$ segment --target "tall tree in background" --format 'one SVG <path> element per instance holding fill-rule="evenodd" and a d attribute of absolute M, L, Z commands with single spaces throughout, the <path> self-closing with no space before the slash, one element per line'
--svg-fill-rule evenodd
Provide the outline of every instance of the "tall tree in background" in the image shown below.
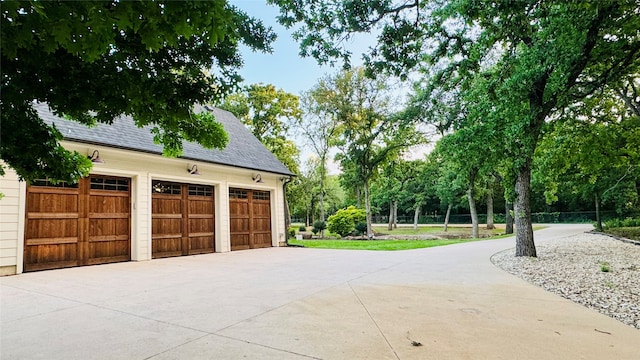
<path fill-rule="evenodd" d="M 420 160 L 413 161 L 417 175 L 411 178 L 407 186 L 407 194 L 409 197 L 404 201 L 409 202 L 413 199 L 413 207 L 414 213 L 413 228 L 417 229 L 422 208 L 427 204 L 429 200 L 433 200 L 437 198 L 436 191 L 439 173 L 438 164 L 431 160 L 428 156 L 424 161 Z"/>
<path fill-rule="evenodd" d="M 310 226 L 312 224 L 312 220 L 311 220 L 315 210 L 315 193 L 318 183 L 318 165 L 316 159 L 311 158 L 307 161 L 302 168 L 302 170 L 294 180 L 292 186 L 290 186 L 291 191 L 287 193 L 287 197 L 290 198 L 290 205 L 292 209 L 291 213 L 304 218 L 304 222 L 306 226 Z"/>
<path fill-rule="evenodd" d="M 345 205 L 354 205 L 358 208 L 363 208 L 363 188 L 362 183 L 358 180 L 358 176 L 356 164 L 343 157 L 339 163 L 341 172 L 338 176 L 340 186 L 347 192 L 347 201 Z M 336 154 L 337 159 L 338 154 Z"/>
<path fill-rule="evenodd" d="M 224 148 L 228 139 L 221 125 L 209 114 L 193 114 L 193 104 L 214 102 L 230 91 L 241 80 L 236 71 L 242 64 L 238 49 L 241 42 L 254 50 L 269 51 L 275 35 L 270 28 L 224 1 L 207 2 L 197 1 L 170 1 L 136 2 L 121 1 L 73 2 L 3 1 L 0 28 L 2 49 L 1 56 L 2 90 L 0 104 L 2 131 L 0 137 L 0 159 L 23 179 L 30 180 L 47 177 L 53 180 L 74 182 L 88 174 L 91 167 L 86 155 L 68 151 L 59 144 L 62 136 L 55 128 L 43 122 L 33 107 L 34 102 L 47 103 L 56 115 L 63 115 L 90 126 L 99 123 L 111 124 L 115 117 L 125 114 L 132 116 L 138 126 L 152 125 L 156 142 L 164 144 L 165 155 L 176 156 L 181 153 L 183 139 L 197 142 L 208 148 Z M 5 169 L 0 165 L 0 176 Z"/>
<path fill-rule="evenodd" d="M 291 187 L 291 192 L 286 193 L 291 200 L 292 214 L 300 219 L 305 218 L 304 222 L 308 227 L 316 221 L 320 219 L 319 203 L 320 193 L 320 166 L 318 158 L 314 157 L 310 157 L 302 167 L 300 175 L 295 178 Z M 344 201 L 344 195 L 336 176 L 326 176 L 324 183 L 324 191 L 325 211 L 330 214 L 345 206 Z"/>
<path fill-rule="evenodd" d="M 397 227 L 397 221 L 398 203 L 402 200 L 408 179 L 408 172 L 409 168 L 406 161 L 398 158 L 396 159 L 390 159 L 381 170 L 379 176 L 373 179 L 370 188 L 371 198 L 372 204 L 384 205 L 389 207 L 388 226 L 388 230 L 392 230 Z"/>
<path fill-rule="evenodd" d="M 468 187 L 463 178 L 459 175 L 459 171 L 455 163 L 450 159 L 445 157 L 440 149 L 442 145 L 438 143 L 434 151 L 429 154 L 427 158 L 428 165 L 430 163 L 430 168 L 436 170 L 436 179 L 434 182 L 434 189 L 435 195 L 439 198 L 442 205 L 446 205 L 446 212 L 444 222 L 443 231 L 447 231 L 451 213 L 454 207 L 458 207 L 464 197 Z"/>
<path fill-rule="evenodd" d="M 596 213 L 596 227 L 600 232 L 602 228 L 600 209 L 603 202 L 616 203 L 620 215 L 638 206 L 638 196 L 634 185 L 640 174 L 637 163 L 632 163 L 625 142 L 624 130 L 625 124 L 608 123 L 610 124 L 592 123 L 578 120 L 560 123 L 542 140 L 538 148 L 534 162 L 534 180 L 545 183 L 545 195 L 549 203 L 556 201 L 558 192 L 564 192 L 593 202 Z"/>
<path fill-rule="evenodd" d="M 414 228 L 417 228 L 421 208 L 432 193 L 434 175 L 422 160 L 412 160 L 396 159 L 385 166 L 380 175 L 371 185 L 372 198 L 372 202 L 380 204 L 384 204 L 389 206 L 389 221 L 388 230 L 396 229 L 398 220 L 397 215 L 399 206 L 405 210 L 413 210 L 414 214 Z"/>
<path fill-rule="evenodd" d="M 299 151 L 294 142 L 290 140 L 289 131 L 291 124 L 300 120 L 301 114 L 298 97 L 283 90 L 277 89 L 272 85 L 254 84 L 245 87 L 242 91 L 226 97 L 219 107 L 232 113 L 241 120 L 260 141 L 282 162 L 294 173 L 299 173 Z"/>
<path fill-rule="evenodd" d="M 325 185 L 327 170 L 327 157 L 332 146 L 334 145 L 340 130 L 336 117 L 335 109 L 331 106 L 337 101 L 334 98 L 336 94 L 329 85 L 330 78 L 325 78 L 320 80 L 312 89 L 302 95 L 302 108 L 304 112 L 304 116 L 298 124 L 299 130 L 318 157 L 319 163 L 319 195 L 320 221 L 326 221 L 324 199 L 326 194 Z"/>
<path fill-rule="evenodd" d="M 437 151 L 444 159 L 446 171 L 449 178 L 453 176 L 456 180 L 453 183 L 462 184 L 466 187 L 467 198 L 472 222 L 472 237 L 476 239 L 479 235 L 479 223 L 477 207 L 478 193 L 477 195 L 479 185 L 487 178 L 491 171 L 492 163 L 495 158 L 493 154 L 491 143 L 483 143 L 474 140 L 478 138 L 486 139 L 490 129 L 484 126 L 463 127 L 456 131 L 443 137 L 437 144 Z"/>
<path fill-rule="evenodd" d="M 335 109 L 336 119 L 339 125 L 340 133 L 337 145 L 341 152 L 336 156 L 345 170 L 353 170 L 353 180 L 361 185 L 364 192 L 364 203 L 367 216 L 367 236 L 372 238 L 373 232 L 371 227 L 370 182 L 377 174 L 379 166 L 390 159 L 397 157 L 405 149 L 422 141 L 411 121 L 407 120 L 397 108 L 397 104 L 392 97 L 392 91 L 387 78 L 381 77 L 375 80 L 367 78 L 362 68 L 344 71 L 329 79 L 327 85 L 335 95 L 329 105 Z"/>
<path fill-rule="evenodd" d="M 365 57 L 370 72 L 376 74 L 383 70 L 402 76 L 421 66 L 436 72 L 435 83 L 463 81 L 462 91 L 467 91 L 477 84 L 475 74 L 479 73 L 490 86 L 487 96 L 473 104 L 491 116 L 483 119 L 504 126 L 498 135 L 504 141 L 515 179 L 516 256 L 536 256 L 531 219 L 530 195 L 531 189 L 531 169 L 534 153 L 545 124 L 562 120 L 558 113 L 596 91 L 637 70 L 640 59 L 640 19 L 637 0 L 612 0 L 584 2 L 559 0 L 495 1 L 488 3 L 475 0 L 403 2 L 376 0 L 363 3 L 346 0 L 269 0 L 281 7 L 280 21 L 287 26 L 302 23 L 295 35 L 300 41 L 303 55 L 313 56 L 323 63 L 339 58 L 348 59 L 350 54 L 344 47 L 351 34 L 379 29 L 378 43 Z"/>
<path fill-rule="evenodd" d="M 616 204 L 616 209 L 620 215 L 640 208 L 640 190 L 636 187 L 640 179 L 640 114 L 635 111 L 633 104 L 634 96 L 624 96 L 623 90 L 633 91 L 635 86 L 631 83 L 628 88 L 611 87 L 587 97 L 580 105 L 568 109 L 564 115 L 568 118 L 562 122 L 558 122 L 545 134 L 536 151 L 534 180 L 545 184 L 547 202 L 557 201 L 557 192 L 563 191 L 571 193 L 586 200 L 591 200 L 595 205 L 597 229 L 602 230 L 600 207 L 603 202 Z"/>

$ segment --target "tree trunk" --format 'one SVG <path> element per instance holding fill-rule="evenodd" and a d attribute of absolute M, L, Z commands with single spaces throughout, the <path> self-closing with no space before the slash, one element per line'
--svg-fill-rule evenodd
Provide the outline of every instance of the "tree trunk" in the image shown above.
<path fill-rule="evenodd" d="M 324 199 L 325 191 L 324 182 L 326 169 L 325 168 L 325 164 L 326 160 L 324 156 L 321 157 L 320 180 L 320 192 L 319 197 L 320 217 L 320 221 L 324 222 L 326 221 L 325 216 L 325 212 Z M 324 238 L 324 230 L 321 230 L 320 234 L 321 238 Z"/>
<path fill-rule="evenodd" d="M 321 221 L 325 221 L 325 217 L 324 200 L 324 195 L 323 190 L 321 190 L 318 197 L 319 207 L 319 220 Z"/>
<path fill-rule="evenodd" d="M 595 203 L 596 219 L 597 225 L 596 230 L 599 231 L 603 231 L 602 224 L 600 213 L 600 201 L 599 197 L 597 193 L 595 193 Z"/>
<path fill-rule="evenodd" d="M 320 219 L 321 221 L 325 221 L 325 216 L 324 197 L 325 191 L 324 187 L 325 173 L 325 161 L 324 157 L 321 157 L 320 172 L 320 188 L 319 199 L 320 215 Z"/>
<path fill-rule="evenodd" d="M 319 200 L 320 214 L 319 213 L 320 218 L 319 220 L 323 222 L 325 222 L 325 217 L 324 198 L 324 189 L 321 189 L 319 196 Z M 321 238 L 324 238 L 324 230 L 321 230 L 320 234 Z M 321 187 L 323 186 L 322 184 Z"/>
<path fill-rule="evenodd" d="M 444 222 L 444 227 L 443 231 L 446 232 L 447 232 L 450 218 L 450 214 L 452 209 L 452 203 L 448 204 Z"/>
<path fill-rule="evenodd" d="M 364 184 L 365 209 L 366 213 L 367 231 L 367 237 L 368 239 L 372 239 L 374 234 L 373 235 L 372 224 L 372 218 L 370 202 L 369 186 L 368 181 L 365 181 Z"/>
<path fill-rule="evenodd" d="M 492 188 L 489 188 L 488 190 L 486 202 L 487 208 L 487 224 L 486 228 L 490 230 L 495 229 L 494 220 L 493 198 L 493 192 Z M 492 185 L 490 182 L 490 186 Z"/>
<path fill-rule="evenodd" d="M 398 202 L 396 201 L 394 201 L 393 206 L 393 228 L 396 229 L 397 229 L 398 219 Z"/>
<path fill-rule="evenodd" d="M 388 226 L 388 230 L 393 230 L 393 224 L 394 220 L 393 218 L 394 214 L 393 209 L 393 202 L 391 201 L 389 201 L 389 213 Z"/>
<path fill-rule="evenodd" d="M 414 216 L 413 229 L 416 230 L 417 230 L 418 227 L 419 217 L 421 211 L 421 207 L 420 205 L 416 205 L 414 212 Z"/>
<path fill-rule="evenodd" d="M 475 195 L 474 184 L 475 180 L 475 176 L 473 173 L 470 178 L 468 191 L 467 191 L 470 210 L 471 219 L 472 223 L 472 238 L 478 238 L 478 217 L 476 205 L 474 197 Z"/>
<path fill-rule="evenodd" d="M 513 207 L 513 203 L 506 201 L 505 206 L 505 234 L 513 234 L 514 230 L 513 224 L 514 220 L 512 216 Z"/>
<path fill-rule="evenodd" d="M 528 159 L 524 165 L 519 170 L 516 179 L 515 189 L 516 195 L 516 201 L 514 205 L 515 215 L 516 239 L 516 256 L 537 257 L 536 250 L 533 236 L 533 232 L 531 220 L 530 195 L 531 167 L 531 159 Z"/>

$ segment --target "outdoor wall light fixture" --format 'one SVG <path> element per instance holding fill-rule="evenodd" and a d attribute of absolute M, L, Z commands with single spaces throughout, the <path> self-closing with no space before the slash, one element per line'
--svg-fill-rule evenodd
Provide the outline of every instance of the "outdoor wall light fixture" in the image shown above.
<path fill-rule="evenodd" d="M 261 175 L 261 174 L 257 173 L 259 174 L 255 174 L 252 178 L 254 182 L 259 183 L 263 183 L 263 181 Z"/>
<path fill-rule="evenodd" d="M 94 163 L 101 164 L 105 163 L 105 161 L 100 158 L 99 152 L 98 150 L 94 150 L 92 154 L 87 157 Z"/>
<path fill-rule="evenodd" d="M 192 175 L 198 176 L 201 175 L 198 170 L 197 165 L 194 164 L 191 168 L 187 167 L 187 172 Z"/>

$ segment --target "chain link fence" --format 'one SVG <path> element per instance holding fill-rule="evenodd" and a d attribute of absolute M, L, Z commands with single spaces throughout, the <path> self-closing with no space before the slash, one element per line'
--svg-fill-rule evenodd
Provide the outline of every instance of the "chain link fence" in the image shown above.
<path fill-rule="evenodd" d="M 597 220 L 595 211 L 583 211 L 581 212 L 546 212 L 532 213 L 532 223 L 591 223 Z M 419 224 L 444 224 L 445 215 L 437 215 L 422 215 L 419 219 Z M 451 214 L 449 224 L 471 224 L 471 214 Z M 374 215 L 372 218 L 373 223 L 382 224 L 388 223 L 389 219 L 388 215 Z M 614 218 L 619 217 L 615 211 L 601 211 L 600 213 L 603 221 Z M 397 224 L 413 224 L 414 216 L 398 216 Z M 505 214 L 494 214 L 494 223 L 505 223 Z M 478 214 L 480 224 L 486 223 L 486 214 Z M 292 223 L 304 223 L 306 219 L 298 218 L 292 218 Z"/>
<path fill-rule="evenodd" d="M 582 212 L 546 212 L 532 213 L 532 223 L 590 223 L 596 221 L 596 215 L 595 211 L 584 211 Z M 444 223 L 445 215 L 424 215 L 419 217 L 419 224 L 440 224 Z M 471 224 L 471 214 L 450 214 L 449 224 Z M 398 224 L 412 224 L 414 220 L 414 216 L 398 216 Z M 603 211 L 600 213 L 603 220 L 609 219 L 617 217 L 616 211 Z M 373 223 L 388 223 L 389 217 L 385 215 L 373 216 Z M 494 214 L 494 223 L 505 223 L 505 214 Z M 486 214 L 478 214 L 479 223 L 486 223 L 487 218 Z"/>

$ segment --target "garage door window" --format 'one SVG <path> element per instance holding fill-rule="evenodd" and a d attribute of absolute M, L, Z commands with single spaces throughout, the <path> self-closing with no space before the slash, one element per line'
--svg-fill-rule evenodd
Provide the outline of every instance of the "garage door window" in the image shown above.
<path fill-rule="evenodd" d="M 242 190 L 231 189 L 229 193 L 229 197 L 233 199 L 247 199 L 248 197 L 248 191 Z"/>
<path fill-rule="evenodd" d="M 100 178 L 92 177 L 90 180 L 90 188 L 93 190 L 103 190 L 118 191 L 129 192 L 129 181 L 125 179 L 108 178 L 98 177 Z"/>
<path fill-rule="evenodd" d="M 39 180 L 34 180 L 31 185 L 32 186 L 46 187 L 67 188 L 78 188 L 78 184 L 76 183 L 71 183 L 61 182 L 54 184 L 51 181 L 47 179 L 37 179 Z"/>
<path fill-rule="evenodd" d="M 188 192 L 190 196 L 211 196 L 213 193 L 213 187 L 209 186 L 191 185 L 188 188 Z"/>
<path fill-rule="evenodd" d="M 253 199 L 256 200 L 269 200 L 270 198 L 270 193 L 266 191 L 253 191 Z"/>
<path fill-rule="evenodd" d="M 180 195 L 182 190 L 182 185 L 180 184 L 163 182 L 159 181 L 153 181 L 152 185 L 153 191 L 154 193 L 159 194 L 167 194 Z"/>

